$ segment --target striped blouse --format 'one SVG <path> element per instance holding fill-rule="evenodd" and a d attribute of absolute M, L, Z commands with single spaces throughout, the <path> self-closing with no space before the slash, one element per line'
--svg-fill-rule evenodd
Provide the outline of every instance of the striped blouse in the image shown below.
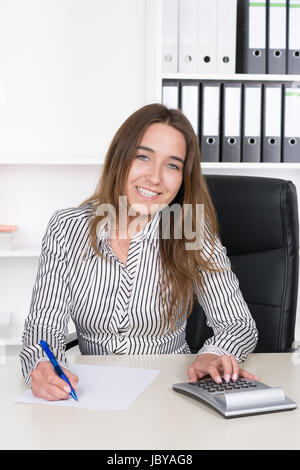
<path fill-rule="evenodd" d="M 178 354 L 190 352 L 186 339 L 186 319 L 184 315 L 174 331 L 171 327 L 163 328 L 158 284 L 160 269 L 159 240 L 158 236 L 161 212 L 156 213 L 142 231 L 131 237 L 126 267 L 115 255 L 109 241 L 110 223 L 104 224 L 98 234 L 98 245 L 105 259 L 97 256 L 90 242 L 89 226 L 92 209 L 91 203 L 80 207 L 58 210 L 52 215 L 44 235 L 36 280 L 33 289 L 29 313 L 26 319 L 22 338 L 23 344 L 20 355 L 23 376 L 27 384 L 31 384 L 31 371 L 45 356 L 39 344 L 40 339 L 47 341 L 60 363 L 68 368 L 65 352 L 65 342 L 68 331 L 68 322 L 71 317 L 77 330 L 79 349 L 82 354 Z M 242 296 L 237 278 L 231 269 L 230 261 L 221 242 L 217 239 L 213 260 L 224 268 L 223 273 L 198 272 L 203 277 L 204 287 L 200 292 L 195 281 L 194 287 L 197 297 L 207 316 L 207 324 L 214 330 L 214 336 L 208 339 L 198 353 L 232 354 L 239 360 L 243 360 L 255 347 L 257 340 L 256 325 Z M 203 255 L 210 256 L 211 248 L 206 242 L 203 249 Z"/>

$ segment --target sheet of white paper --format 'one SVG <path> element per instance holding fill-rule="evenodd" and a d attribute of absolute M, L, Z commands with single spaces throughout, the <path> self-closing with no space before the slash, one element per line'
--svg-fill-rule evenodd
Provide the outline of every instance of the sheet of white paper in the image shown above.
<path fill-rule="evenodd" d="M 49 401 L 35 397 L 30 390 L 26 391 L 15 401 L 19 403 L 41 404 L 45 405 L 84 408 L 102 410 L 125 410 L 129 408 L 138 396 L 151 382 L 159 373 L 159 370 L 140 369 L 136 368 L 99 366 L 73 364 L 69 369 L 80 378 L 77 391 L 78 402 L 71 397 L 65 400 L 53 401 Z"/>

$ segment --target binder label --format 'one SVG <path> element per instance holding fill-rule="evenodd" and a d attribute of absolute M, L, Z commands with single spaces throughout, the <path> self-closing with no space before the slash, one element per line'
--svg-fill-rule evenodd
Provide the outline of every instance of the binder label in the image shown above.
<path fill-rule="evenodd" d="M 251 1 L 249 4 L 249 45 L 250 49 L 256 49 L 265 48 L 266 42 L 265 32 L 266 20 L 266 2 Z"/>
<path fill-rule="evenodd" d="M 176 86 L 169 86 L 165 85 L 163 86 L 162 95 L 162 101 L 164 105 L 168 108 L 173 108 L 177 109 L 178 107 L 178 87 Z"/>
<path fill-rule="evenodd" d="M 208 86 L 204 88 L 204 97 L 203 116 L 204 114 L 203 123 L 203 135 L 210 135 L 219 136 L 219 87 L 210 87 Z"/>
<path fill-rule="evenodd" d="M 289 9 L 289 44 L 289 49 L 291 50 L 300 49 L 300 26 L 299 28 L 300 22 L 300 0 L 293 0 L 290 2 Z"/>
<path fill-rule="evenodd" d="M 244 135 L 248 137 L 260 136 L 261 132 L 261 88 L 250 87 L 245 89 L 245 120 Z"/>
<path fill-rule="evenodd" d="M 281 132 L 281 89 L 279 88 L 266 87 L 265 90 L 265 136 L 280 136 Z"/>
<path fill-rule="evenodd" d="M 270 29 L 269 34 L 269 45 L 270 49 L 286 49 L 286 1 L 279 3 L 270 3 L 270 13 L 269 25 Z"/>
<path fill-rule="evenodd" d="M 240 88 L 234 87 L 229 87 L 225 89 L 225 117 L 224 134 L 226 137 L 233 136 L 240 136 L 240 124 L 241 92 Z"/>
<path fill-rule="evenodd" d="M 198 135 L 198 86 L 182 86 L 182 101 L 181 108 L 184 115 L 188 118 L 190 122 L 193 127 L 195 134 Z"/>
<path fill-rule="evenodd" d="M 300 137 L 300 118 L 299 120 L 300 112 L 300 89 L 286 88 L 285 97 L 285 137 Z"/>

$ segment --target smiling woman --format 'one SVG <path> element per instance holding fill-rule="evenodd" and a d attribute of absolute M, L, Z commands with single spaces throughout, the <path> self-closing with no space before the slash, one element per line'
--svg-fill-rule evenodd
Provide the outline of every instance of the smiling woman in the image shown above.
<path fill-rule="evenodd" d="M 113 206 L 116 212 L 116 219 L 123 220 L 120 214 L 122 207 L 119 200 L 120 195 L 126 196 L 131 213 L 126 213 L 127 223 L 124 228 L 127 233 L 129 222 L 139 214 L 139 231 L 145 227 L 155 213 L 163 210 L 166 206 L 171 207 L 178 203 L 181 208 L 179 224 L 183 224 L 185 210 L 189 205 L 193 208 L 192 227 L 196 232 L 196 205 L 204 205 L 206 219 L 210 228 L 206 234 L 207 241 L 211 246 L 210 256 L 207 260 L 199 250 L 186 251 L 185 247 L 186 239 L 184 235 L 179 240 L 174 237 L 174 228 L 177 222 L 175 213 L 170 228 L 170 237 L 162 238 L 162 219 L 160 225 L 161 284 L 160 296 L 164 305 L 164 311 L 172 325 L 185 314 L 186 309 L 189 303 L 189 314 L 192 310 L 195 279 L 201 285 L 200 269 L 213 271 L 222 269 L 209 259 L 213 255 L 217 232 L 217 222 L 214 208 L 204 179 L 201 173 L 199 145 L 191 124 L 179 110 L 170 110 L 159 104 L 152 104 L 139 109 L 126 120 L 117 132 L 107 153 L 101 178 L 94 194 L 81 205 L 90 203 L 97 207 L 109 204 Z M 119 225 L 116 221 L 114 227 L 116 235 L 114 246 L 123 252 L 123 260 L 128 254 L 131 237 L 124 237 L 124 231 L 120 231 Z M 99 256 L 104 256 L 98 248 L 97 239 L 97 230 L 105 216 L 101 215 L 92 219 L 90 231 L 92 244 L 95 251 Z M 168 286 L 172 286 L 169 293 L 170 299 L 167 313 L 167 303 L 166 294 Z"/>
<path fill-rule="evenodd" d="M 169 109 L 160 104 L 150 104 L 136 111 L 125 121 L 115 135 L 108 150 L 99 182 L 94 193 L 78 207 L 56 211 L 49 222 L 42 244 L 42 253 L 28 317 L 25 323 L 21 356 L 22 368 L 25 380 L 32 388 L 34 394 L 51 400 L 68 398 L 63 382 L 54 374 L 39 345 L 40 338 L 47 341 L 60 363 L 67 368 L 64 343 L 70 315 L 77 329 L 79 347 L 82 354 L 181 354 L 190 352 L 185 333 L 187 320 L 196 297 L 206 313 L 208 325 L 213 329 L 214 335 L 206 341 L 188 370 L 188 377 L 193 382 L 209 373 L 217 382 L 237 379 L 238 375 L 255 379 L 252 374 L 239 368 L 238 361 L 245 359 L 257 343 L 257 329 L 240 289 L 219 236 L 216 215 L 201 169 L 201 156 L 197 138 L 190 123 L 179 110 Z M 203 233 L 203 242 L 200 246 L 186 243 L 191 239 L 185 227 L 190 220 L 194 238 Z M 65 368 L 65 372 L 75 390 L 78 378 Z M 198 207 L 204 207 L 203 223 L 199 225 Z"/>
<path fill-rule="evenodd" d="M 164 123 L 154 123 L 149 126 L 145 132 L 138 147 L 136 158 L 132 160 L 125 187 L 125 193 L 128 199 L 128 205 L 134 208 L 136 203 L 145 205 L 145 211 L 148 216 L 150 205 L 154 200 L 161 207 L 171 203 L 178 192 L 182 183 L 183 172 L 186 150 L 186 145 L 184 137 L 181 133 L 172 127 Z M 181 157 L 175 156 L 175 154 L 181 155 Z M 174 164 L 174 160 L 178 163 Z M 150 144 L 153 148 L 149 147 Z"/>

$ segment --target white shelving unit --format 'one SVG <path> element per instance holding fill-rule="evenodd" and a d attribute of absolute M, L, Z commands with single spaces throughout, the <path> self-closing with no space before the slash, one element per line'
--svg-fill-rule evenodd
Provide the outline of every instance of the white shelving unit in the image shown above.
<path fill-rule="evenodd" d="M 103 163 L 104 157 L 101 158 L 97 157 L 74 157 L 70 158 L 60 157 L 46 158 L 42 159 L 38 157 L 33 158 L 31 157 L 0 157 L 0 165 L 40 165 L 44 166 L 53 165 L 85 165 L 83 166 L 90 165 L 98 166 Z"/>
<path fill-rule="evenodd" d="M 162 70 L 162 0 L 156 0 L 151 7 L 156 11 L 152 16 L 156 18 L 156 22 L 152 22 L 152 30 L 156 36 L 152 36 L 153 50 L 153 54 L 156 55 L 155 64 L 156 75 L 152 77 L 153 81 L 153 91 L 156 93 L 157 101 L 161 101 L 163 80 L 175 80 L 179 81 L 184 80 L 203 81 L 208 80 L 215 81 L 249 81 L 268 82 L 273 81 L 290 82 L 291 86 L 299 85 L 300 81 L 300 75 L 262 74 L 204 74 L 166 73 Z M 290 180 L 296 185 L 298 197 L 298 205 L 300 209 L 300 160 L 299 163 L 268 163 L 228 162 L 203 162 L 202 165 L 203 174 L 230 174 L 269 177 Z M 300 341 L 300 291 L 298 294 L 298 311 L 295 334 L 296 342 Z"/>
<path fill-rule="evenodd" d="M 300 76 L 298 75 L 264 74 L 218 74 L 189 74 L 189 75 L 181 73 L 171 74 L 166 74 L 162 72 L 161 77 L 163 79 L 172 79 L 181 80 L 185 79 L 198 80 L 216 80 L 220 81 L 224 80 L 243 81 L 260 81 L 264 82 L 269 81 L 289 81 L 299 83 L 300 81 Z"/>
<path fill-rule="evenodd" d="M 0 258 L 32 258 L 39 257 L 40 255 L 40 250 L 38 246 L 34 249 L 26 248 L 20 249 L 6 250 L 0 251 Z"/>

